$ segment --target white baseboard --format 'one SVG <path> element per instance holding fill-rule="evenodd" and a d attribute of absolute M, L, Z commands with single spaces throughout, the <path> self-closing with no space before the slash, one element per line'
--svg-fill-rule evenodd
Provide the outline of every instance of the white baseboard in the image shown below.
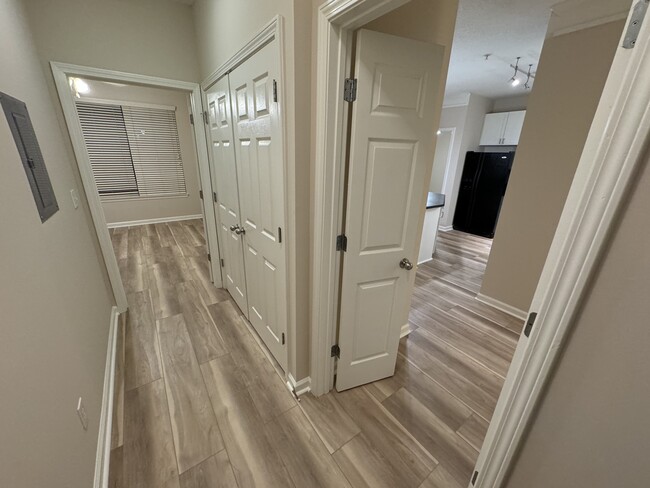
<path fill-rule="evenodd" d="M 102 404 L 100 417 L 96 460 L 94 481 L 93 488 L 108 488 L 110 454 L 113 405 L 117 342 L 117 336 L 119 321 L 119 315 L 117 307 L 113 306 L 111 312 L 107 353 L 104 381 Z"/>
<path fill-rule="evenodd" d="M 406 324 L 404 324 L 401 328 L 400 335 L 400 339 L 410 334 L 410 327 L 408 323 Z"/>
<path fill-rule="evenodd" d="M 433 257 L 429 257 L 431 258 L 425 259 L 423 260 L 418 262 L 417 265 L 420 265 L 428 262 L 433 260 Z"/>
<path fill-rule="evenodd" d="M 453 225 L 448 225 L 450 226 L 439 226 L 439 230 L 442 231 L 446 232 L 454 230 L 453 229 Z"/>
<path fill-rule="evenodd" d="M 287 385 L 291 391 L 295 392 L 295 395 L 299 397 L 303 394 L 309 392 L 311 389 L 311 377 L 306 377 L 298 381 L 295 380 L 295 379 L 290 372 L 287 376 Z"/>
<path fill-rule="evenodd" d="M 525 311 L 488 296 L 478 293 L 476 299 L 481 302 L 508 314 L 518 319 L 525 320 L 528 314 Z"/>
<path fill-rule="evenodd" d="M 188 220 L 202 219 L 204 215 L 200 214 L 190 215 L 169 217 L 128 221 L 108 223 L 107 226 L 109 228 L 116 228 L 160 223 Z"/>

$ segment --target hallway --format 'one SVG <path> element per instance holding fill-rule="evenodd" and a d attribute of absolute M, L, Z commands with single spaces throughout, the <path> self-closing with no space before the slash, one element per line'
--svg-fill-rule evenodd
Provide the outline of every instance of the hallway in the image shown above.
<path fill-rule="evenodd" d="M 522 325 L 512 318 L 475 300 L 489 250 L 489 241 L 454 232 L 441 233 L 435 259 L 419 268 L 410 320 L 411 334 L 401 341 L 396 376 L 342 393 L 332 392 L 317 399 L 308 394 L 296 402 L 229 295 L 210 283 L 201 221 L 188 221 L 118 229 L 111 232 L 131 310 L 118 343 L 118 367 L 113 421 L 110 487 L 242 487 L 382 486 L 455 488 L 467 485 Z"/>

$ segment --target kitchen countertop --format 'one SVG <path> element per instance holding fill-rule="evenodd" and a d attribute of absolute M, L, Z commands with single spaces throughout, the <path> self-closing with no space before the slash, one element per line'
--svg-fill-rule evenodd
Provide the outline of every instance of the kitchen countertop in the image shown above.
<path fill-rule="evenodd" d="M 440 193 L 429 192 L 427 198 L 426 209 L 431 209 L 445 206 L 445 195 Z"/>

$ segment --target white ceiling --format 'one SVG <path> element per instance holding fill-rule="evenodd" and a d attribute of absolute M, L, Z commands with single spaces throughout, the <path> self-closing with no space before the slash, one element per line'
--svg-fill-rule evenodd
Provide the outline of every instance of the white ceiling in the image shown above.
<path fill-rule="evenodd" d="M 517 56 L 521 56 L 520 67 L 527 71 L 529 63 L 533 63 L 533 73 L 537 67 L 551 12 L 550 7 L 559 0 L 460 0 L 457 22 L 454 37 L 446 89 L 446 98 L 453 99 L 464 93 L 473 93 L 490 98 L 525 95 L 528 91 L 523 88 L 523 82 L 517 87 L 510 86 L 508 82 L 515 71 L 508 65 L 514 64 Z M 489 53 L 492 54 L 486 62 L 484 55 Z"/>

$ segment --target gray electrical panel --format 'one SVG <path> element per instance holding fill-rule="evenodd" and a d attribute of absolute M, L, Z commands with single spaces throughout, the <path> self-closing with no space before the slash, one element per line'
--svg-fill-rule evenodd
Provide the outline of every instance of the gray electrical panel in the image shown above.
<path fill-rule="evenodd" d="M 23 164 L 30 187 L 42 222 L 44 222 L 57 212 L 59 208 L 35 133 L 25 103 L 0 92 L 0 101 Z"/>

